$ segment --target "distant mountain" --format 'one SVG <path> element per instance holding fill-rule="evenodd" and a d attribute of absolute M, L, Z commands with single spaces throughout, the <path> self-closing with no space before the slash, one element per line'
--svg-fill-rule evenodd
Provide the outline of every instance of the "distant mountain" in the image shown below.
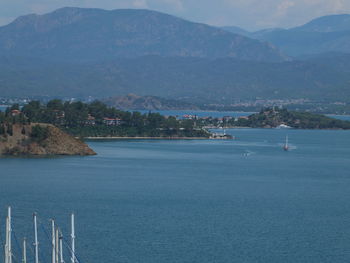
<path fill-rule="evenodd" d="M 267 99 L 306 98 L 314 100 L 333 100 L 350 101 L 350 74 L 339 66 L 332 66 L 338 61 L 322 63 L 311 61 L 298 61 L 278 63 L 244 61 L 228 58 L 214 59 L 148 56 L 136 58 L 123 58 L 105 62 L 77 64 L 51 62 L 43 60 L 4 57 L 0 58 L 0 96 L 58 96 L 85 97 L 90 96 L 101 98 L 126 95 L 132 93 L 142 96 L 158 96 L 173 100 L 179 98 L 194 102 L 199 101 L 227 103 L 232 102 L 232 99 L 251 99 L 262 98 Z"/>
<path fill-rule="evenodd" d="M 94 61 L 125 57 L 135 57 L 149 55 L 212 58 L 229 57 L 245 60 L 266 61 L 280 62 L 288 58 L 271 45 L 239 35 L 206 25 L 187 21 L 170 15 L 148 10 L 122 9 L 109 11 L 98 9 L 70 8 L 66 7 L 44 15 L 37 15 L 33 14 L 20 17 L 11 23 L 0 28 L 0 55 L 27 56 L 69 61 Z"/>
<path fill-rule="evenodd" d="M 103 100 L 103 102 L 110 106 L 117 107 L 115 108 L 126 110 L 181 110 L 185 109 L 190 110 L 199 110 L 198 106 L 178 100 L 161 98 L 162 97 L 150 96 L 138 96 L 133 94 L 129 94 L 124 96 L 111 97 Z"/>
<path fill-rule="evenodd" d="M 312 56 L 306 57 L 305 60 L 306 61 L 310 63 L 331 67 L 335 70 L 339 72 L 345 72 L 350 73 L 350 54 L 333 52 L 329 52 L 331 53 L 325 53 L 319 54 Z"/>
<path fill-rule="evenodd" d="M 304 25 L 297 27 L 293 28 L 292 30 L 296 31 L 317 32 L 331 32 L 350 31 L 350 15 L 348 14 L 344 14 L 340 15 L 333 15 L 320 17 L 313 20 Z"/>
<path fill-rule="evenodd" d="M 262 40 L 255 40 L 211 26 L 195 23 L 157 12 L 145 10 L 117 10 L 109 11 L 98 9 L 64 8 L 45 15 L 30 15 L 21 17 L 6 26 L 0 27 L 0 96 L 28 96 L 83 97 L 92 96 L 98 98 L 122 96 L 132 93 L 141 96 L 128 102 L 125 98 L 115 102 L 144 107 L 162 107 L 166 104 L 175 106 L 182 101 L 213 103 L 229 103 L 236 99 L 298 99 L 302 98 L 321 101 L 343 101 L 350 102 L 350 57 L 344 54 L 350 51 L 350 31 L 343 31 L 346 27 L 346 16 L 336 16 L 332 18 L 318 19 L 298 28 L 286 30 L 280 29 L 268 29 L 252 33 L 244 32 Z M 269 41 L 299 59 L 292 61 L 272 45 L 260 41 Z M 229 29 L 238 33 L 238 28 Z"/>
<path fill-rule="evenodd" d="M 221 29 L 225 30 L 225 31 L 241 35 L 254 39 L 258 39 L 263 38 L 261 37 L 265 35 L 273 32 L 282 31 L 285 29 L 279 28 L 273 28 L 263 29 L 258 31 L 252 32 L 254 31 L 248 31 L 242 28 L 234 26 L 223 26 L 225 27 L 221 27 Z"/>
<path fill-rule="evenodd" d="M 331 16 L 327 16 L 316 19 L 302 26 L 285 30 L 260 31 L 249 35 L 250 37 L 270 42 L 271 43 L 281 49 L 282 51 L 291 56 L 297 56 L 309 54 L 317 54 L 331 52 L 337 52 L 350 53 L 350 15 L 335 15 Z"/>
<path fill-rule="evenodd" d="M 225 26 L 220 28 L 228 32 L 245 36 L 250 37 L 251 32 L 248 31 L 242 28 L 235 26 Z"/>

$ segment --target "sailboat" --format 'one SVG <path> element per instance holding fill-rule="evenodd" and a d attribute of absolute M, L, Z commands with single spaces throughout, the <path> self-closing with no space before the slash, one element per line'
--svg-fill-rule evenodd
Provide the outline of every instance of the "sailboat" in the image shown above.
<path fill-rule="evenodd" d="M 284 143 L 283 149 L 284 151 L 288 151 L 289 149 L 288 138 L 288 134 L 286 137 L 285 145 Z"/>
<path fill-rule="evenodd" d="M 52 258 L 52 263 L 64 263 L 63 250 L 64 250 L 63 243 L 64 242 L 62 234 L 61 229 L 56 226 L 54 220 L 51 220 L 52 232 L 52 250 L 51 254 Z M 12 224 L 11 207 L 8 207 L 8 214 L 6 218 L 6 235 L 4 247 L 4 263 L 19 262 L 15 258 L 12 248 L 12 234 L 16 238 L 13 234 Z M 74 215 L 72 212 L 71 217 L 71 244 L 65 244 L 70 253 L 70 263 L 80 263 L 76 255 L 75 248 L 75 224 Z M 39 263 L 39 253 L 38 230 L 38 223 L 37 214 L 35 213 L 33 214 L 34 228 L 34 248 L 33 255 L 34 253 L 34 258 L 33 262 Z M 22 262 L 27 263 L 27 242 L 25 237 L 23 240 Z"/>

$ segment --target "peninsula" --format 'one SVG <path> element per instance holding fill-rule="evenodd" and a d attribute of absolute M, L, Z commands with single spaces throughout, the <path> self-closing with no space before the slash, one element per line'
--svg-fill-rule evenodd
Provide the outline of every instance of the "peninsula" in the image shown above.
<path fill-rule="evenodd" d="M 223 126 L 228 127 L 239 127 L 262 128 L 284 128 L 307 129 L 350 129 L 350 121 L 346 121 L 333 118 L 323 115 L 306 112 L 288 111 L 287 109 L 273 108 L 265 108 L 259 112 L 246 117 L 241 117 L 237 119 L 229 119 L 223 123 Z"/>
<path fill-rule="evenodd" d="M 3 116 L 11 116 L 14 123 L 42 123 L 49 124 L 60 129 L 74 137 L 91 139 L 96 138 L 153 138 L 176 139 L 196 139 L 194 138 L 206 139 L 210 138 L 211 133 L 197 124 L 195 119 L 179 119 L 173 116 L 163 116 L 158 113 L 150 113 L 142 114 L 136 111 L 134 112 L 122 111 L 113 107 L 109 107 L 102 102 L 96 101 L 91 103 L 75 102 L 64 102 L 60 100 L 52 100 L 47 103 L 43 104 L 38 101 L 32 101 L 22 107 L 18 105 L 13 105 L 6 110 Z"/>

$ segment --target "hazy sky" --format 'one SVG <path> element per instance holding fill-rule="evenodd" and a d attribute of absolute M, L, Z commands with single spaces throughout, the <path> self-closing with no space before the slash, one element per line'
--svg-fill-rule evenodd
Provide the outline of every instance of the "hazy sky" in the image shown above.
<path fill-rule="evenodd" d="M 52 11 L 58 8 L 66 6 L 91 7 L 95 7 L 107 9 L 128 8 L 144 8 L 156 10 L 179 16 L 194 21 L 207 23 L 213 25 L 233 25 L 242 27 L 251 30 L 272 27 L 291 27 L 300 25 L 316 17 L 331 14 L 337 14 L 350 13 L 350 0 L 0 0 L 0 25 L 6 24 L 21 15 L 32 13 L 36 13 L 40 14 Z"/>

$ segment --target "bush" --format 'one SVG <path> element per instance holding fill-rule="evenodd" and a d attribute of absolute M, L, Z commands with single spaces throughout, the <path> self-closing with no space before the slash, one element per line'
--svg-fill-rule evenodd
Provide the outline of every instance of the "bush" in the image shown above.
<path fill-rule="evenodd" d="M 10 123 L 7 128 L 7 134 L 11 136 L 13 135 L 13 127 Z"/>
<path fill-rule="evenodd" d="M 44 127 L 40 125 L 36 125 L 32 127 L 31 138 L 36 141 L 39 142 L 43 141 L 43 140 L 47 139 L 49 131 L 48 132 L 48 127 Z"/>

